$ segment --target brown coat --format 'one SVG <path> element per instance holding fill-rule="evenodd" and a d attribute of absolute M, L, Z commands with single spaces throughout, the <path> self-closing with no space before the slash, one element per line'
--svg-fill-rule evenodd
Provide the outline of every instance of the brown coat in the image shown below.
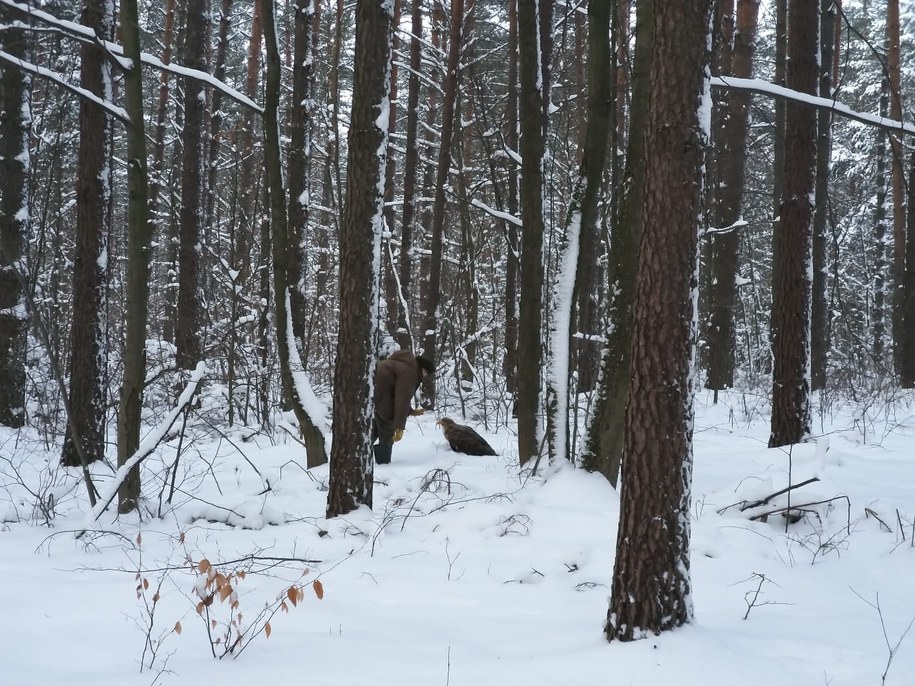
<path fill-rule="evenodd" d="M 375 413 L 383 419 L 392 423 L 395 430 L 405 428 L 406 420 L 411 412 L 411 401 L 421 382 L 421 372 L 415 357 L 409 350 L 401 350 L 392 354 L 387 358 L 378 362 L 375 374 L 375 386 L 374 391 Z"/>

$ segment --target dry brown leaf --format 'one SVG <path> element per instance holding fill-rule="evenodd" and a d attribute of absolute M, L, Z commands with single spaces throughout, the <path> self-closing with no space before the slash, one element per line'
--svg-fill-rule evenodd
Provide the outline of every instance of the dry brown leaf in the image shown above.
<path fill-rule="evenodd" d="M 269 638 L 272 630 L 269 622 L 266 622 L 264 628 L 266 638 Z"/>
<path fill-rule="evenodd" d="M 181 544 L 183 545 L 185 541 L 185 533 L 183 532 L 182 531 L 179 535 L 179 544 Z"/>
<path fill-rule="evenodd" d="M 288 607 L 284 601 L 280 606 L 280 610 L 288 613 Z"/>
<path fill-rule="evenodd" d="M 233 591 L 231 584 L 226 583 L 226 584 L 219 588 L 220 601 L 223 602 L 232 595 Z"/>
<path fill-rule="evenodd" d="M 323 585 L 320 580 L 315 580 L 312 584 L 315 594 L 319 600 L 323 599 L 324 593 Z"/>
<path fill-rule="evenodd" d="M 143 586 L 143 591 L 148 590 L 149 584 L 148 579 L 144 578 L 142 582 Z"/>
<path fill-rule="evenodd" d="M 305 593 L 303 588 L 298 586 L 297 591 L 298 600 L 301 602 L 304 598 Z"/>
<path fill-rule="evenodd" d="M 160 595 L 158 591 L 154 594 L 152 600 L 154 604 L 157 603 L 160 598 Z"/>
<path fill-rule="evenodd" d="M 199 561 L 198 565 L 198 569 L 201 574 L 206 573 L 211 567 L 210 563 L 205 557 Z"/>
<path fill-rule="evenodd" d="M 217 627 L 218 623 L 216 619 L 211 619 L 211 625 L 212 629 L 215 629 Z"/>
<path fill-rule="evenodd" d="M 295 587 L 293 586 L 287 590 L 287 597 L 294 607 L 297 606 L 298 600 L 298 594 Z"/>
<path fill-rule="evenodd" d="M 217 573 L 213 579 L 213 582 L 217 588 L 221 587 L 227 582 L 227 578 L 221 573 Z"/>
<path fill-rule="evenodd" d="M 180 621 L 177 621 L 174 627 L 174 630 L 176 634 L 180 635 L 182 631 L 182 627 Z"/>
<path fill-rule="evenodd" d="M 196 606 L 196 610 L 198 614 L 202 614 L 206 606 L 204 602 L 205 601 L 199 601 Z"/>
<path fill-rule="evenodd" d="M 242 571 L 238 571 L 236 575 L 239 580 L 244 580 L 246 573 L 243 569 Z"/>
<path fill-rule="evenodd" d="M 136 543 L 138 547 L 141 545 L 142 541 L 142 537 L 140 533 L 139 532 L 136 539 Z"/>

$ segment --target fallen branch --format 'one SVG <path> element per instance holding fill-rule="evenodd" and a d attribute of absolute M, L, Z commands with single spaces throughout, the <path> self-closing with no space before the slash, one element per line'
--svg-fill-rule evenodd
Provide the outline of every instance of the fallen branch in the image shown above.
<path fill-rule="evenodd" d="M 206 370 L 206 363 L 201 360 L 192 374 L 187 386 L 180 396 L 177 404 L 169 413 L 161 424 L 144 438 L 137 450 L 124 464 L 119 466 L 113 481 L 109 486 L 107 494 L 97 502 L 92 509 L 88 518 L 88 524 L 83 531 L 78 534 L 77 538 L 90 529 L 115 498 L 121 485 L 126 479 L 130 471 L 137 466 L 156 449 L 159 444 L 165 437 L 179 416 L 190 403 Z"/>
<path fill-rule="evenodd" d="M 850 499 L 845 495 L 840 495 L 828 499 L 783 507 L 760 513 L 755 514 L 749 517 L 750 521 L 759 520 L 763 520 L 771 515 L 794 511 L 813 512 L 810 508 L 816 505 L 829 503 L 836 500 L 845 499 L 847 503 L 848 512 L 846 530 L 850 535 Z"/>
<path fill-rule="evenodd" d="M 731 508 L 737 506 L 742 511 L 765 505 L 775 498 L 791 491 L 820 480 L 818 477 L 813 477 L 802 482 L 790 485 L 785 488 L 772 493 L 765 498 L 751 502 L 745 500 L 740 502 L 729 505 L 718 510 L 718 514 L 722 514 Z"/>
<path fill-rule="evenodd" d="M 873 509 L 869 507 L 865 507 L 864 510 L 866 517 L 872 517 L 878 521 L 881 527 L 885 532 L 890 533 L 892 532 L 892 528 L 881 519 L 878 515 Z"/>

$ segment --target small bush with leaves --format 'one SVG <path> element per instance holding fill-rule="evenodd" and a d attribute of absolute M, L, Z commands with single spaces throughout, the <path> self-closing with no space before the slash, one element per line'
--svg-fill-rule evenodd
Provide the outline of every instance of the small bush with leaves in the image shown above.
<path fill-rule="evenodd" d="M 247 573 L 243 570 L 225 572 L 218 569 L 205 557 L 195 564 L 198 573 L 195 591 L 199 599 L 196 605 L 196 612 L 204 619 L 213 657 L 237 656 L 261 633 L 268 639 L 272 632 L 271 620 L 277 612 L 289 612 L 291 606 L 295 609 L 304 598 L 306 586 L 310 586 L 318 599 L 322 599 L 324 594 L 323 585 L 319 579 L 307 584 L 301 583 L 293 584 L 280 593 L 273 602 L 267 602 L 250 623 L 245 623 L 236 586 L 246 579 Z M 225 612 L 219 612 L 219 607 L 225 607 Z M 309 573 L 307 568 L 302 576 Z"/>

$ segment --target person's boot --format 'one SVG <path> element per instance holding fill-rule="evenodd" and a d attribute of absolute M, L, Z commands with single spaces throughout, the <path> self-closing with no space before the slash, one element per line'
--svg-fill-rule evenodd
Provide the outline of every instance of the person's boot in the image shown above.
<path fill-rule="evenodd" d="M 376 464 L 388 464 L 391 462 L 392 450 L 393 446 L 389 444 L 388 445 L 376 444 L 373 447 L 374 456 Z"/>

